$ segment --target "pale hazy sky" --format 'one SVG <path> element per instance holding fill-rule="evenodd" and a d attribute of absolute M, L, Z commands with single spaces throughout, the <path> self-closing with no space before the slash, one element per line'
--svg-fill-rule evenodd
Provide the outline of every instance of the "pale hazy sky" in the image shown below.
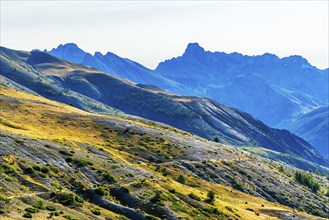
<path fill-rule="evenodd" d="M 98 51 L 105 53 L 109 51 L 136 61 L 150 68 L 155 68 L 160 61 L 181 55 L 189 42 L 197 42 L 208 51 L 238 52 L 249 55 L 258 55 L 267 52 L 274 53 L 281 57 L 292 55 L 302 55 L 312 64 L 322 69 L 329 67 L 328 42 L 328 1 L 198 1 L 120 1 L 72 1 L 68 2 L 60 1 L 7 1 L 1 0 L 1 45 L 9 48 L 25 50 L 38 49 L 50 49 L 64 43 L 73 42 L 78 44 L 80 48 L 91 53 Z"/>

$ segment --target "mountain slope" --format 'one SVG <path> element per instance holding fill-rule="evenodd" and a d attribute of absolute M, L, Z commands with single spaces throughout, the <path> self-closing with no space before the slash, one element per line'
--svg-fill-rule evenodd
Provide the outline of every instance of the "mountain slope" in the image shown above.
<path fill-rule="evenodd" d="M 294 121 L 287 125 L 283 126 L 306 140 L 310 143 L 323 155 L 328 157 L 329 151 L 328 153 L 329 146 L 328 142 L 329 138 L 329 117 L 328 119 L 329 114 L 329 110 L 328 106 L 326 107 L 319 108 L 302 116 L 298 118 Z"/>
<path fill-rule="evenodd" d="M 131 81 L 136 83 L 154 85 L 173 92 L 180 93 L 182 92 L 182 86 L 178 83 L 165 78 L 160 75 L 156 74 L 149 69 L 137 63 L 126 58 L 119 57 L 115 54 L 109 52 L 105 55 L 103 55 L 99 52 L 97 52 L 93 55 L 87 53 L 80 49 L 77 45 L 72 43 L 69 43 L 64 45 L 60 45 L 47 53 L 51 55 L 67 61 L 82 64 L 86 66 L 90 66 L 95 68 L 99 70 Z"/>
<path fill-rule="evenodd" d="M 247 56 L 237 53 L 228 54 L 220 52 L 212 52 L 206 51 L 196 43 L 190 43 L 183 55 L 160 63 L 156 69 L 156 72 L 176 82 L 183 83 L 186 87 L 186 94 L 202 96 L 208 97 L 220 102 L 237 108 L 246 111 L 272 127 L 289 121 L 299 115 L 324 105 L 328 105 L 328 69 L 324 70 L 320 70 L 312 66 L 303 58 L 299 56 L 294 56 L 286 57 L 281 59 L 272 54 L 266 54 L 259 56 Z"/>
<path fill-rule="evenodd" d="M 243 146 L 245 145 L 262 147 L 289 154 L 298 158 L 302 158 L 321 165 L 328 166 L 328 162 L 304 140 L 284 130 L 272 129 L 248 114 L 223 105 L 209 99 L 193 97 L 178 96 L 153 87 L 135 84 L 84 66 L 59 60 L 43 52 L 23 53 L 25 56 L 20 56 L 21 52 L 17 52 L 2 47 L 1 53 L 3 57 L 1 65 L 7 68 L 1 70 L 2 75 L 48 98 L 76 106 L 82 109 L 91 110 L 90 106 L 86 105 L 90 99 L 130 114 L 161 122 L 209 139 L 218 138 L 220 142 Z M 66 95 L 71 93 L 76 94 L 76 103 L 71 103 Z M 25 69 L 13 71 L 12 69 L 23 65 Z M 305 169 L 305 163 L 293 164 Z M 42 76 L 45 80 L 34 80 Z M 47 89 L 44 89 L 45 84 Z"/>
<path fill-rule="evenodd" d="M 91 114 L 61 103 L 48 100 L 42 97 L 7 88 L 0 87 L 1 118 L 0 135 L 0 185 L 1 189 L 0 218 L 5 219 L 20 219 L 29 211 L 34 219 L 44 219 L 49 217 L 71 219 L 168 219 L 239 219 L 243 219 L 316 218 L 295 209 L 302 210 L 323 217 L 328 217 L 328 208 L 325 204 L 327 199 L 321 192 L 315 192 L 295 180 L 293 176 L 297 169 L 285 164 L 273 162 L 237 149 L 231 146 L 210 142 L 157 123 L 152 124 L 147 121 L 122 117 Z M 321 191 L 329 186 L 329 182 L 325 177 L 312 173 L 311 177 L 321 185 Z M 214 197 L 210 202 L 207 195 L 212 190 Z M 31 212 L 34 206 L 37 212 Z"/>

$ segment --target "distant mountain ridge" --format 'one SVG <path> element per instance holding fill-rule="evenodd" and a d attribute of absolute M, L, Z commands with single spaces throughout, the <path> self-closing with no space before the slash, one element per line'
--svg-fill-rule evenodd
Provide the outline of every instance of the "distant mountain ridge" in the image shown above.
<path fill-rule="evenodd" d="M 255 56 L 248 56 L 237 53 L 228 54 L 221 52 L 212 52 L 206 51 L 196 43 L 190 43 L 183 55 L 160 63 L 156 69 L 156 72 L 170 79 L 184 84 L 193 95 L 204 96 L 248 112 L 255 116 L 269 125 L 275 127 L 282 123 L 288 122 L 292 119 L 299 115 L 317 108 L 328 104 L 328 69 L 324 70 L 320 70 L 308 63 L 307 60 L 300 56 L 294 56 L 286 57 L 281 59 L 275 55 L 267 53 L 263 55 Z"/>
<path fill-rule="evenodd" d="M 144 84 L 155 85 L 167 90 L 178 93 L 182 93 L 183 89 L 180 83 L 175 82 L 156 74 L 151 70 L 134 61 L 119 56 L 113 53 L 108 52 L 104 55 L 99 52 L 97 52 L 93 55 L 82 50 L 75 43 L 69 43 L 64 45 L 59 45 L 58 47 L 46 52 L 51 55 L 67 61 L 82 64 L 86 66 L 90 66 L 102 71 L 137 83 Z"/>
<path fill-rule="evenodd" d="M 306 140 L 310 143 L 323 155 L 328 158 L 329 156 L 329 108 L 328 106 L 322 107 L 314 110 L 306 114 L 299 117 L 294 121 L 290 123 L 285 125 L 285 128 L 300 136 Z"/>
<path fill-rule="evenodd" d="M 190 43 L 182 56 L 161 62 L 155 70 L 151 70 L 133 61 L 118 56 L 110 52 L 104 55 L 98 52 L 92 55 L 83 51 L 75 44 L 69 43 L 53 49 L 47 53 L 62 59 L 93 67 L 105 72 L 127 79 L 133 82 L 158 86 L 160 88 L 179 94 L 207 97 L 245 111 L 260 119 L 270 126 L 280 127 L 280 124 L 288 123 L 298 116 L 315 109 L 329 104 L 328 88 L 328 69 L 320 70 L 313 66 L 303 57 L 294 55 L 280 59 L 276 55 L 268 53 L 256 56 L 248 56 L 237 53 L 212 52 L 206 51 L 197 43 Z"/>

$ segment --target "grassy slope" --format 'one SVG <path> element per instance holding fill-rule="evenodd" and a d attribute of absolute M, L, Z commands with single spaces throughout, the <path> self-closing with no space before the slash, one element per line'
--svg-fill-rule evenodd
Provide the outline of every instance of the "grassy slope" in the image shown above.
<path fill-rule="evenodd" d="M 246 162 L 249 158 L 264 163 L 264 159 L 256 158 L 246 153 L 242 154 L 237 150 L 225 145 L 217 145 L 165 126 L 139 120 L 132 121 L 122 118 L 90 114 L 66 105 L 22 92 L 12 90 L 1 87 L 1 156 L 4 161 L 16 168 L 17 174 L 1 174 L 1 200 L 9 199 L 10 203 L 6 204 L 0 203 L 1 208 L 10 213 L 0 216 L 6 218 L 20 218 L 25 211 L 21 211 L 39 199 L 54 205 L 66 214 L 82 219 L 103 218 L 108 215 L 114 218 L 122 218 L 122 216 L 101 208 L 101 216 L 95 216 L 89 211 L 96 205 L 85 202 L 82 208 L 70 208 L 54 202 L 54 198 L 50 193 L 55 190 L 50 183 L 58 182 L 64 187 L 64 191 L 71 191 L 83 196 L 83 190 L 76 186 L 78 181 L 82 183 L 84 189 L 95 188 L 97 183 L 109 189 L 121 186 L 128 188 L 131 193 L 146 201 L 153 197 L 155 191 L 161 192 L 161 202 L 178 216 L 188 219 L 219 219 L 226 218 L 236 219 L 242 217 L 246 219 L 271 219 L 270 214 L 275 216 L 290 215 L 294 214 L 305 218 L 307 215 L 283 206 L 233 189 L 229 186 L 213 183 L 216 181 L 206 181 L 198 176 L 196 172 L 190 172 L 186 167 L 192 165 L 202 165 L 201 157 L 223 169 L 233 162 L 238 168 L 244 164 L 252 165 Z M 38 163 L 49 168 L 55 166 L 59 168 L 59 173 L 50 171 L 44 179 L 36 174 L 26 174 L 26 168 Z M 58 152 L 63 149 L 75 152 L 73 157 L 91 161 L 93 165 L 79 167 L 74 163 L 66 163 L 64 159 L 68 157 Z M 213 190 L 217 196 L 214 205 L 209 205 L 189 199 L 188 194 L 193 193 L 205 200 L 208 190 Z M 119 182 L 114 184 L 99 178 L 105 169 L 110 171 Z M 42 219 L 49 215 L 50 211 L 41 211 L 32 216 Z M 185 184 L 178 183 L 175 179 L 182 174 L 187 179 Z M 268 172 L 272 172 L 282 178 L 289 178 L 277 173 L 275 166 L 272 170 L 264 164 Z M 222 215 L 209 213 L 210 208 L 216 207 Z M 196 148 L 203 142 L 209 145 L 209 149 Z M 308 193 L 306 189 L 297 184 L 296 188 L 302 188 L 309 197 L 315 196 Z M 117 198 L 109 194 L 108 198 L 119 203 Z M 324 184 L 329 184 L 322 177 L 316 177 Z M 176 189 L 175 193 L 168 192 L 169 189 Z M 227 169 L 226 174 L 235 175 Z M 323 202 L 324 196 L 316 198 Z M 287 166 L 287 174 L 292 169 Z M 126 127 L 131 127 L 127 132 Z M 191 145 L 186 145 L 185 140 Z"/>

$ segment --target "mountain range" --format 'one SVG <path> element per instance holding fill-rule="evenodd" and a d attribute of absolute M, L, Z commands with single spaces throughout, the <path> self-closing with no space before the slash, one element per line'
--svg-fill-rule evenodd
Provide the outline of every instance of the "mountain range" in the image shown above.
<path fill-rule="evenodd" d="M 329 80 L 328 69 L 320 70 L 310 64 L 307 60 L 300 56 L 292 56 L 281 58 L 269 53 L 257 56 L 248 56 L 237 53 L 212 52 L 206 51 L 197 43 L 189 43 L 183 55 L 160 63 L 155 70 L 151 70 L 135 62 L 108 52 L 105 56 L 98 52 L 92 55 L 83 51 L 75 44 L 69 43 L 45 52 L 64 60 L 94 67 L 104 72 L 141 84 L 153 85 L 176 94 L 207 97 L 219 102 L 239 109 L 249 113 L 266 124 L 273 127 L 290 129 L 289 124 L 306 113 L 329 104 L 328 90 Z M 313 146 L 321 152 L 329 147 L 323 142 L 312 142 Z M 323 130 L 322 133 L 328 133 L 328 130 Z M 296 131 L 291 128 L 291 132 Z M 297 133 L 302 136 L 305 134 Z"/>
<path fill-rule="evenodd" d="M 247 113 L 208 98 L 175 94 L 152 85 L 132 82 L 89 66 L 67 61 L 40 51 L 27 52 L 0 47 L 0 185 L 0 218 L 9 219 L 34 218 L 38 219 L 55 218 L 72 219 L 211 219 L 293 219 L 328 218 L 329 174 L 329 161 L 319 154 L 307 141 L 285 130 L 270 127 Z M 314 120 L 313 125 L 324 115 L 327 108 L 309 115 L 306 120 L 299 119 L 295 121 L 304 122 Z M 313 124 L 298 123 L 295 127 L 306 124 L 306 131 Z"/>
<path fill-rule="evenodd" d="M 127 114 L 141 117 L 173 126 L 177 128 L 212 140 L 216 138 L 220 143 L 233 144 L 239 146 L 249 146 L 258 147 L 296 156 L 296 160 L 289 159 L 290 163 L 302 168 L 318 169 L 299 160 L 304 159 L 325 166 L 329 166 L 329 162 L 322 157 L 309 143 L 285 130 L 272 129 L 250 115 L 239 110 L 221 104 L 211 99 L 176 95 L 152 86 L 141 84 L 135 84 L 112 75 L 103 73 L 96 69 L 61 60 L 46 53 L 36 51 L 32 53 L 12 50 L 1 47 L 1 75 L 6 78 L 17 83 L 38 94 L 50 99 L 70 104 L 84 110 L 96 112 L 113 112 L 117 110 Z M 287 161 L 287 157 L 281 159 Z"/>

